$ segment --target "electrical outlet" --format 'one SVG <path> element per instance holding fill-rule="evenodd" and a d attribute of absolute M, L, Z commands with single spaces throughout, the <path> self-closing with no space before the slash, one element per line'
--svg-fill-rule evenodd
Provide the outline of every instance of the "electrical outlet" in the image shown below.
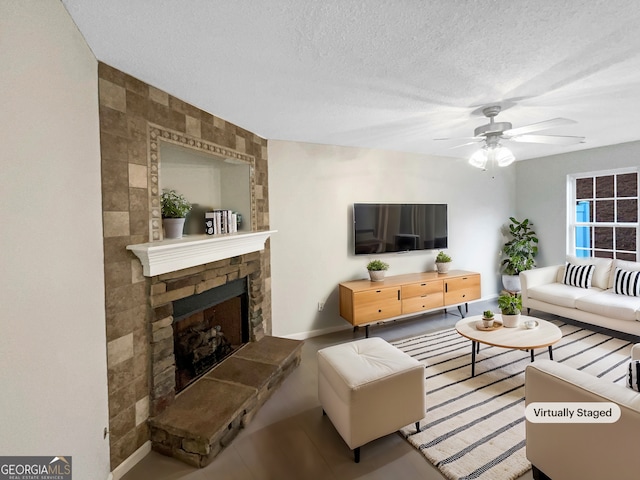
<path fill-rule="evenodd" d="M 318 310 L 319 312 L 323 311 L 325 304 L 325 302 L 321 301 L 319 302 L 318 303 Z"/>

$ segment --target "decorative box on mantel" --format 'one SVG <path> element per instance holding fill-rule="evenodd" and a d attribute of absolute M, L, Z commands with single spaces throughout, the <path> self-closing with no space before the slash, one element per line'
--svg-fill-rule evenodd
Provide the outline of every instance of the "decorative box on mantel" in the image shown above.
<path fill-rule="evenodd" d="M 238 233 L 214 236 L 206 235 L 194 235 L 186 236 L 180 239 L 167 240 L 126 246 L 128 250 L 132 251 L 140 260 L 143 266 L 143 274 L 148 277 L 154 276 L 245 254 L 264 249 L 266 241 L 275 230 Z"/>

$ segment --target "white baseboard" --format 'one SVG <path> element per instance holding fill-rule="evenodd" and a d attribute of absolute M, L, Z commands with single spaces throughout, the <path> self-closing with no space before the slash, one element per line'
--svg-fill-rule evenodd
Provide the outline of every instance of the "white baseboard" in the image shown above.
<path fill-rule="evenodd" d="M 314 337 L 335 332 L 349 329 L 353 329 L 353 326 L 349 324 L 345 324 L 344 326 L 339 326 L 320 329 L 304 332 L 300 332 L 295 334 L 283 335 L 277 335 L 283 338 L 298 340 L 303 340 Z"/>
<path fill-rule="evenodd" d="M 151 450 L 151 442 L 147 441 L 132 454 L 113 470 L 109 476 L 108 480 L 120 480 L 124 475 L 147 455 Z"/>

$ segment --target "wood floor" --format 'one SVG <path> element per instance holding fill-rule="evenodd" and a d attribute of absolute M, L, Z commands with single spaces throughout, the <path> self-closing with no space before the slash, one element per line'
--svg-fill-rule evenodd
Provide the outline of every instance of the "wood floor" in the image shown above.
<path fill-rule="evenodd" d="M 386 436 L 362 447 L 360 464 L 353 463 L 353 455 L 322 411 L 317 398 L 317 351 L 324 347 L 364 337 L 364 328 L 354 333 L 350 328 L 342 331 L 306 340 L 303 348 L 301 364 L 265 404 L 252 421 L 218 457 L 206 468 L 196 469 L 171 458 L 152 452 L 126 474 L 122 480 L 214 480 L 339 480 L 346 479 L 373 480 L 404 479 L 441 480 L 445 478 L 431 464 L 397 433 Z M 456 308 L 426 316 L 372 327 L 369 334 L 391 341 L 452 326 L 461 318 Z M 497 309 L 494 304 L 480 302 L 469 305 L 469 315 L 481 314 L 487 308 Z M 530 470 L 518 480 L 529 480 L 533 478 Z"/>

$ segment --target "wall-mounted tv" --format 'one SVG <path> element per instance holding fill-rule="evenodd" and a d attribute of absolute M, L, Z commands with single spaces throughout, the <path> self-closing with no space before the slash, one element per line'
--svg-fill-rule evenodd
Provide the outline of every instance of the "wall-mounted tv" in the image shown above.
<path fill-rule="evenodd" d="M 447 248 L 448 240 L 447 204 L 399 204 L 355 203 L 353 210 L 354 236 L 354 254 L 361 255 Z"/>

